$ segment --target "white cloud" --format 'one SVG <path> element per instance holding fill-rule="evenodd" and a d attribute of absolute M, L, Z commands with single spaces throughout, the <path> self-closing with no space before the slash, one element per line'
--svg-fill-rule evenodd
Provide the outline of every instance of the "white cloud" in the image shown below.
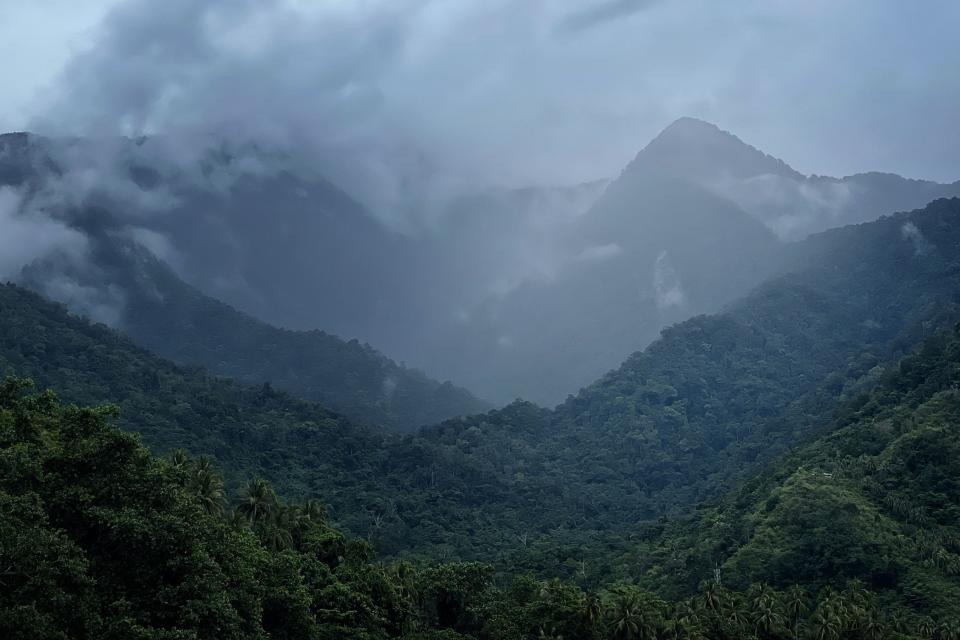
<path fill-rule="evenodd" d="M 86 240 L 82 234 L 49 217 L 42 212 L 27 206 L 21 193 L 10 187 L 0 187 L 0 279 L 11 280 L 18 278 L 22 267 L 36 260 L 47 257 L 56 252 L 62 252 L 78 258 L 86 250 Z"/>
<path fill-rule="evenodd" d="M 658 308 L 662 311 L 683 306 L 686 302 L 686 296 L 681 285 L 679 276 L 669 261 L 668 254 L 664 249 L 658 256 L 655 262 L 652 280 L 655 294 L 655 301 Z"/>
<path fill-rule="evenodd" d="M 645 142 L 676 116 L 691 115 L 714 121 L 807 172 L 843 174 L 872 168 L 941 179 L 960 177 L 960 130 L 953 108 L 960 100 L 960 48 L 948 46 L 960 16 L 960 4 L 943 0 L 926 3 L 921 13 L 909 4 L 858 1 L 793 3 L 749 0 L 731 5 L 701 0 L 654 2 L 639 0 L 540 0 L 519 3 L 502 0 L 376 0 L 297 2 L 290 0 L 126 0 L 59 79 L 45 119 L 48 126 L 83 132 L 204 131 L 322 149 L 326 171 L 349 186 L 376 184 L 384 203 L 401 197 L 411 178 L 490 180 L 509 184 L 566 183 L 614 175 Z"/>

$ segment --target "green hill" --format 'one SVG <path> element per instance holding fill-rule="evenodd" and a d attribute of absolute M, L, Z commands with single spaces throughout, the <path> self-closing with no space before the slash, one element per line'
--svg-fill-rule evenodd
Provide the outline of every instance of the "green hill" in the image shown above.
<path fill-rule="evenodd" d="M 919 351 L 903 359 L 876 389 L 846 405 L 823 435 L 802 446 L 714 505 L 703 508 L 692 518 L 666 528 L 646 552 L 652 560 L 643 581 L 673 595 L 696 590 L 699 583 L 718 572 L 724 584 L 738 589 L 757 581 L 781 588 L 798 583 L 814 590 L 852 580 L 860 580 L 867 589 L 879 593 L 883 602 L 910 607 L 942 620 L 960 613 L 960 519 L 960 327 L 927 341 Z"/>
<path fill-rule="evenodd" d="M 121 292 L 118 314 L 123 331 L 141 346 L 184 365 L 201 365 L 214 375 L 229 377 L 248 384 L 270 383 L 277 388 L 334 409 L 356 421 L 397 431 L 411 431 L 420 426 L 487 410 L 492 406 L 449 382 L 441 383 L 416 370 L 400 365 L 366 344 L 353 340 L 347 341 L 323 331 L 295 331 L 276 328 L 208 296 L 183 281 L 168 266 L 134 243 L 126 242 L 109 233 L 89 232 L 92 264 L 68 271 L 68 276 L 80 286 L 100 290 L 106 288 Z M 65 266 L 55 260 L 31 265 L 24 272 L 26 283 L 42 293 L 61 277 Z"/>
<path fill-rule="evenodd" d="M 589 639 L 656 638 L 953 638 L 960 631 L 956 542 L 960 337 L 954 335 L 929 342 L 875 392 L 842 411 L 835 430 L 747 485 L 722 506 L 670 527 L 653 554 L 659 562 L 687 549 L 685 573 L 659 565 L 640 583 L 610 582 L 590 590 L 557 579 L 542 581 L 521 574 L 496 582 L 491 566 L 478 563 L 431 565 L 377 562 L 368 542 L 347 538 L 330 526 L 318 502 L 283 503 L 261 479 L 248 482 L 233 509 L 226 509 L 222 480 L 208 457 L 192 459 L 175 450 L 166 461 L 153 458 L 133 437 L 107 423 L 115 408 L 85 409 L 61 406 L 52 393 L 23 397 L 23 383 L 12 378 L 0 385 L 0 552 L 4 590 L 0 590 L 0 633 L 9 638 L 310 638 L 496 640 L 573 637 Z M 708 570 L 702 588 L 665 598 L 699 561 L 723 551 L 728 559 Z"/>
<path fill-rule="evenodd" d="M 405 437 L 389 436 L 263 386 L 249 387 L 208 377 L 202 371 L 177 367 L 136 347 L 116 332 L 89 324 L 13 285 L 0 289 L 0 372 L 28 375 L 72 401 L 89 404 L 110 401 L 121 405 L 120 426 L 141 433 L 146 444 L 159 454 L 176 447 L 216 456 L 233 491 L 252 475 L 266 476 L 289 499 L 316 497 L 331 505 L 333 519 L 386 553 L 435 558 L 495 561 L 497 565 L 595 581 L 606 575 L 636 578 L 640 569 L 619 567 L 594 550 L 647 527 L 661 517 L 687 514 L 700 501 L 717 497 L 770 462 L 829 427 L 834 410 L 877 383 L 889 367 L 926 337 L 957 320 L 960 200 L 943 200 L 922 210 L 824 234 L 795 247 L 796 271 L 764 285 L 720 315 L 698 317 L 667 330 L 660 340 L 552 412 L 523 402 L 474 418 L 452 420 Z"/>

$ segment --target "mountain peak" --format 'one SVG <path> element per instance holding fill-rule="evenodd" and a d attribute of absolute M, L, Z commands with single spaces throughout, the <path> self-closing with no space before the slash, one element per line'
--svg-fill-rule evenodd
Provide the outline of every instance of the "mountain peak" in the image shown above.
<path fill-rule="evenodd" d="M 722 130 L 716 125 L 704 120 L 689 116 L 682 116 L 674 121 L 664 129 L 658 137 L 674 135 L 707 134 L 733 136 L 730 133 Z"/>
<path fill-rule="evenodd" d="M 659 177 L 670 177 L 691 179 L 697 181 L 710 181 L 725 177 L 746 178 L 759 175 L 774 174 L 801 180 L 802 175 L 781 160 L 768 155 L 746 143 L 736 136 L 711 123 L 692 117 L 681 117 L 670 124 L 640 152 L 625 172 L 649 174 Z"/>

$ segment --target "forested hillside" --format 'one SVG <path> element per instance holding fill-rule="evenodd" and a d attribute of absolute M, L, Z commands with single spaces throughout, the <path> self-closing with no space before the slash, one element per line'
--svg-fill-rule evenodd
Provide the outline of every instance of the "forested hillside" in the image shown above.
<path fill-rule="evenodd" d="M 33 376 L 41 386 L 54 388 L 70 401 L 119 403 L 122 427 L 142 433 L 146 444 L 161 454 L 175 447 L 217 456 L 234 491 L 252 475 L 264 475 L 288 498 L 315 496 L 332 506 L 332 518 L 387 553 L 449 558 L 485 559 L 547 573 L 600 575 L 585 563 L 584 545 L 595 537 L 621 533 L 662 515 L 687 513 L 698 501 L 722 494 L 745 475 L 827 427 L 835 407 L 877 383 L 885 369 L 922 340 L 956 319 L 960 200 L 934 202 L 928 209 L 826 234 L 798 247 L 796 273 L 768 283 L 721 315 L 699 317 L 667 330 L 660 341 L 552 412 L 521 402 L 476 418 L 452 420 L 405 438 L 389 437 L 264 386 L 248 387 L 210 378 L 197 370 L 179 368 L 138 349 L 117 333 L 68 315 L 63 309 L 11 285 L 2 289 L 0 359 L 3 372 Z"/>
<path fill-rule="evenodd" d="M 574 583 L 519 575 L 506 582 L 495 581 L 492 567 L 478 563 L 423 565 L 378 562 L 368 543 L 346 537 L 330 527 L 323 509 L 315 500 L 292 505 L 277 498 L 268 482 L 252 479 L 229 509 L 217 469 L 206 456 L 193 459 L 176 450 L 164 461 L 152 457 L 135 438 L 108 424 L 113 408 L 85 409 L 61 406 L 52 393 L 24 397 L 22 380 L 9 379 L 0 386 L 0 558 L 4 588 L 0 592 L 0 633 L 9 638 L 171 639 L 270 638 L 456 640 L 691 638 L 881 638 L 956 638 L 960 622 L 909 598 L 894 599 L 868 591 L 862 582 L 837 579 L 817 593 L 815 583 L 801 582 L 782 591 L 758 582 L 737 593 L 707 580 L 697 595 L 671 600 L 625 581 L 585 590 Z M 928 518 L 948 520 L 951 514 L 940 509 L 925 512 Z"/>
<path fill-rule="evenodd" d="M 798 582 L 818 589 L 852 579 L 862 580 L 864 588 L 880 593 L 887 603 L 905 603 L 941 619 L 955 613 L 960 596 L 960 534 L 957 515 L 960 509 L 960 332 L 960 326 L 933 338 L 886 373 L 880 386 L 845 405 L 821 437 L 805 444 L 714 505 L 701 509 L 694 518 L 666 527 L 652 547 L 644 547 L 649 563 L 643 581 L 673 594 L 689 592 L 716 569 L 726 585 L 736 589 L 759 580 L 779 589 Z"/>
<path fill-rule="evenodd" d="M 597 532 L 629 529 L 637 523 L 688 510 L 699 501 L 720 495 L 741 478 L 827 427 L 836 407 L 877 383 L 884 371 L 921 341 L 960 317 L 956 291 L 960 288 L 960 199 L 937 201 L 924 210 L 892 216 L 879 221 L 823 234 L 795 248 L 796 271 L 767 283 L 719 315 L 698 317 L 670 328 L 649 349 L 633 355 L 620 367 L 549 413 L 520 403 L 489 415 L 444 423 L 405 443 L 412 451 L 435 451 L 438 458 L 453 461 L 438 483 L 470 495 L 468 505 L 479 503 L 472 518 L 491 519 L 503 507 L 497 483 L 478 484 L 477 477 L 496 478 L 520 506 L 511 533 L 520 540 L 504 563 L 572 572 L 579 570 L 580 548 Z M 498 535 L 484 542 L 479 535 L 458 538 L 485 552 L 504 546 Z M 391 526 L 406 534 L 409 518 L 398 515 Z M 557 540 L 569 541 L 563 554 L 555 554 Z"/>
<path fill-rule="evenodd" d="M 104 231 L 89 231 L 90 263 L 75 269 L 55 260 L 37 262 L 24 269 L 23 281 L 38 291 L 50 293 L 50 283 L 68 278 L 77 290 L 109 288 L 119 292 L 116 314 L 122 330 L 140 345 L 184 365 L 202 365 L 212 374 L 254 385 L 266 383 L 304 399 L 317 402 L 360 422 L 384 427 L 393 431 L 409 431 L 453 417 L 478 413 L 492 407 L 462 388 L 433 380 L 423 373 L 400 365 L 368 345 L 345 340 L 322 331 L 288 331 L 267 324 L 206 295 L 182 280 L 166 265 L 142 247 Z M 88 229 L 96 225 L 91 219 Z"/>

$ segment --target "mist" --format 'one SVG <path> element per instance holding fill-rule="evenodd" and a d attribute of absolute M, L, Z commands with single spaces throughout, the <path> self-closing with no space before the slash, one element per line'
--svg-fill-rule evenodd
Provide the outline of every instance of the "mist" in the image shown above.
<path fill-rule="evenodd" d="M 700 1 L 494 2 L 226 0 L 97 0 L 63 51 L 59 72 L 46 59 L 29 98 L 19 97 L 22 127 L 40 135 L 10 165 L 34 171 L 9 199 L 19 212 L 11 232 L 36 238 L 5 256 L 4 271 L 79 311 L 123 328 L 133 286 L 162 291 L 156 283 L 122 278 L 99 249 L 122 245 L 145 250 L 202 292 L 281 328 L 324 330 L 369 342 L 386 353 L 503 403 L 518 395 L 552 405 L 655 339 L 662 327 L 693 314 L 716 310 L 782 268 L 777 247 L 831 227 L 868 220 L 957 191 L 958 186 L 907 180 L 896 175 L 852 172 L 894 170 L 913 177 L 957 179 L 958 125 L 944 107 L 960 89 L 954 74 L 917 75 L 917 67 L 960 62 L 960 54 L 917 45 L 943 38 L 957 7 L 943 2 L 905 20 L 905 9 L 857 3 L 742 3 L 731 9 Z M 13 17 L 36 25 L 37 13 L 20 10 Z M 66 29 L 50 14 L 52 32 Z"/>
<path fill-rule="evenodd" d="M 910 8 L 869 3 L 740 3 L 733 9 L 706 2 L 542 1 L 526 3 L 420 0 L 306 3 L 289 0 L 178 0 L 162 3 L 119 1 L 39 96 L 29 127 L 35 131 L 93 135 L 215 135 L 306 154 L 305 163 L 317 167 L 385 217 L 399 201 L 418 208 L 462 184 L 559 185 L 612 177 L 658 131 L 681 114 L 699 117 L 735 131 L 776 156 L 789 158 L 801 171 L 842 175 L 868 170 L 889 170 L 913 177 L 956 180 L 960 167 L 952 151 L 960 134 L 949 107 L 960 93 L 960 82 L 950 74 L 917 73 L 917 69 L 956 68 L 960 55 L 933 48 L 947 37 L 960 9 L 950 2 L 929 3 L 920 15 Z"/>

